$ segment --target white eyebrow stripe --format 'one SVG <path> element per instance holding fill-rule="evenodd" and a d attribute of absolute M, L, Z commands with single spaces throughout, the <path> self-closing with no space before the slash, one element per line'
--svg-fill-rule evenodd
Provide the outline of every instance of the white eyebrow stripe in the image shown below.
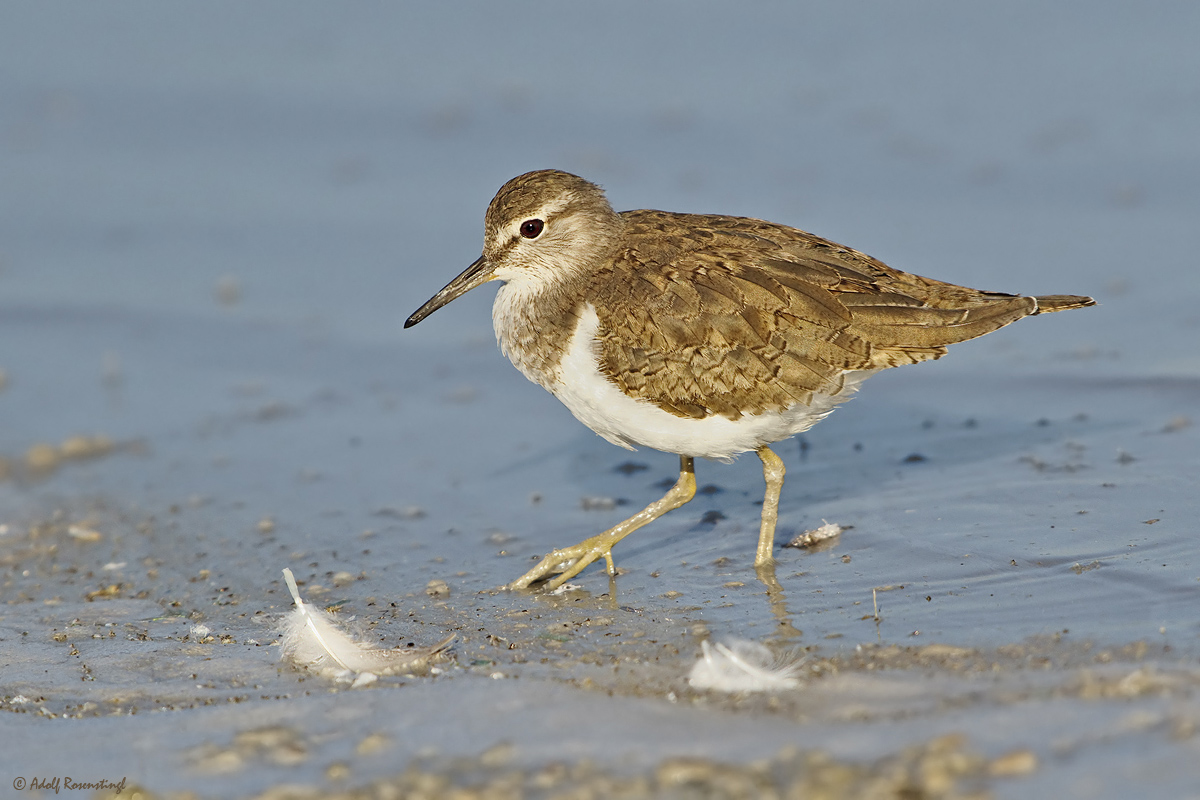
<path fill-rule="evenodd" d="M 530 219 L 540 219 L 548 223 L 566 209 L 569 205 L 570 197 L 562 197 L 553 202 L 542 205 L 529 214 L 513 219 L 507 227 L 497 230 L 493 238 L 492 245 L 497 249 L 502 247 L 512 240 L 519 237 L 520 224 Z"/>

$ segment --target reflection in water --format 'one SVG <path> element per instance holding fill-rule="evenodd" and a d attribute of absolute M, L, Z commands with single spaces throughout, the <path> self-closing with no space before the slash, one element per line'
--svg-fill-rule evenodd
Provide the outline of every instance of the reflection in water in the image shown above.
<path fill-rule="evenodd" d="M 755 566 L 755 570 L 759 581 L 765 585 L 770 609 L 777 621 L 776 636 L 785 641 L 798 639 L 804 635 L 802 631 L 794 627 L 791 621 L 791 616 L 787 608 L 784 591 L 776 576 L 775 562 Z"/>

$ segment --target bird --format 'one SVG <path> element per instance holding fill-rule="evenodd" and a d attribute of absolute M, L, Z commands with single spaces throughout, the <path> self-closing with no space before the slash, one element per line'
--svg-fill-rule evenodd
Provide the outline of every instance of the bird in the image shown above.
<path fill-rule="evenodd" d="M 565 171 L 547 169 L 525 173 L 504 183 L 486 209 L 482 255 L 404 321 L 407 329 L 472 289 L 494 280 L 501 283 L 493 304 L 493 325 L 500 351 L 530 380 L 551 392 L 586 426 L 611 443 L 630 449 L 643 446 L 680 456 L 679 478 L 664 496 L 625 521 L 574 546 L 554 550 L 506 589 L 558 588 L 601 557 L 614 577 L 613 547 L 631 533 L 695 497 L 695 458 L 727 461 L 752 450 L 761 458 L 766 486 L 754 565 L 761 569 L 773 565 L 774 538 L 785 467 L 770 445 L 809 429 L 855 393 L 863 381 L 881 370 L 942 357 L 949 345 L 988 334 L 1023 317 L 1095 305 L 1091 297 L 1068 295 L 1025 296 L 967 288 L 896 270 L 863 253 L 796 228 L 748 217 L 641 210 L 615 212 L 599 185 Z"/>

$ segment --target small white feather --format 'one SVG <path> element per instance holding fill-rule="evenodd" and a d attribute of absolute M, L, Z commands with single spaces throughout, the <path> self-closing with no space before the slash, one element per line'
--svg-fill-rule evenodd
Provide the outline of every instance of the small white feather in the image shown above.
<path fill-rule="evenodd" d="M 369 673 L 374 676 L 395 674 L 420 668 L 433 656 L 445 650 L 454 639 L 453 635 L 431 647 L 386 650 L 356 641 L 339 628 L 331 615 L 304 602 L 301 598 L 292 572 L 285 568 L 283 574 L 296 608 L 285 617 L 281 625 L 283 656 L 296 664 L 316 671 L 326 677 L 337 678 L 352 674 L 362 676 Z M 354 681 L 354 686 L 369 685 L 373 678 Z"/>
<path fill-rule="evenodd" d="M 732 640 L 729 645 L 721 643 L 712 644 L 707 640 L 701 642 L 702 655 L 689 674 L 688 682 L 695 689 L 729 692 L 751 692 L 784 690 L 798 688 L 801 684 L 798 674 L 804 659 L 776 656 L 770 649 L 760 643 L 744 640 Z"/>

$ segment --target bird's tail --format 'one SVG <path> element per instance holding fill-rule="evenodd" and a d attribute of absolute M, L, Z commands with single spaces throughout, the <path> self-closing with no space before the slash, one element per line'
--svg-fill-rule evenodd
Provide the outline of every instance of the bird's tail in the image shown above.
<path fill-rule="evenodd" d="M 1033 314 L 1048 313 L 1096 305 L 1094 298 L 1083 296 L 1061 295 L 1036 296 L 1037 309 Z"/>

